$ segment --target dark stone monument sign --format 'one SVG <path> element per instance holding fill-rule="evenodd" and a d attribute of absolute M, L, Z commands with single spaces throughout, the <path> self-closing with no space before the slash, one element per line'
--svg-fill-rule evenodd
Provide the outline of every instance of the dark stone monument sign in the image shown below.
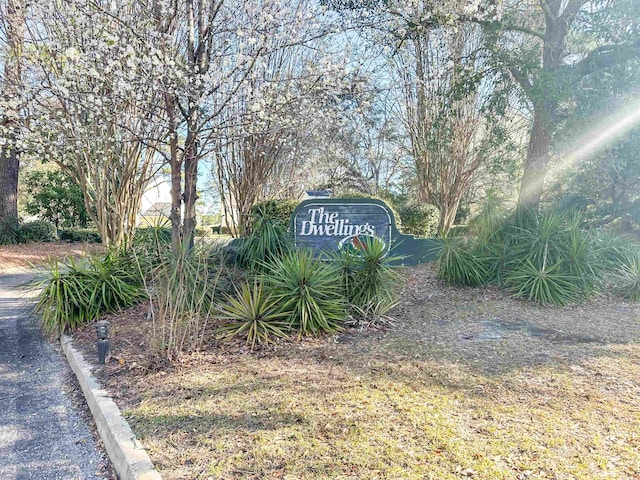
<path fill-rule="evenodd" d="M 393 263 L 400 265 L 413 265 L 433 260 L 439 243 L 439 239 L 425 239 L 401 234 L 397 231 L 394 215 L 388 206 L 383 201 L 372 199 L 348 199 L 332 198 L 330 199 L 313 199 L 304 201 L 298 205 L 292 215 L 291 230 L 294 236 L 296 246 L 311 249 L 319 253 L 336 251 L 347 245 L 358 246 L 358 239 L 363 236 L 374 236 L 383 241 L 388 255 L 403 257 Z"/>

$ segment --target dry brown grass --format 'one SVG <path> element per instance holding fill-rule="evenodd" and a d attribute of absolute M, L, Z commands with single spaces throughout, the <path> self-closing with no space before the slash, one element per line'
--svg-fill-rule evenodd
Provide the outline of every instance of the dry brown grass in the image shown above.
<path fill-rule="evenodd" d="M 429 266 L 406 271 L 407 282 L 396 315 L 398 321 L 393 331 L 350 332 L 336 337 L 279 343 L 275 348 L 250 353 L 239 343 L 228 345 L 211 344 L 207 352 L 182 358 L 182 363 L 168 366 L 149 356 L 148 323 L 144 306 L 111 316 L 114 359 L 99 372 L 166 479 L 465 479 L 640 479 L 640 305 L 602 297 L 579 306 L 550 308 L 512 300 L 496 289 L 459 289 L 440 284 Z M 51 256 L 84 255 L 84 246 L 61 244 L 0 246 L 0 271 L 25 267 Z M 76 335 L 91 360 L 95 358 L 93 329 L 91 325 Z"/>
<path fill-rule="evenodd" d="M 144 308 L 113 319 L 115 359 L 100 373 L 166 479 L 470 479 L 640 479 L 640 306 L 603 298 L 579 307 L 557 309 L 516 302 L 493 290 L 457 289 L 437 283 L 428 267 L 411 270 L 394 331 L 352 332 L 336 337 L 278 344 L 277 348 L 249 353 L 240 344 L 211 346 L 208 352 L 183 358 L 183 362 L 170 367 L 151 363 L 146 354 Z M 77 336 L 88 347 L 94 339 L 90 329 Z"/>
<path fill-rule="evenodd" d="M 538 367 L 494 377 L 478 375 L 456 365 L 412 360 L 408 358 L 368 358 L 341 346 L 323 344 L 295 349 L 284 354 L 203 356 L 171 372 L 160 372 L 138 378 L 130 393 L 138 397 L 125 413 L 166 479 L 225 478 L 278 478 L 301 479 L 336 478 L 443 479 L 464 478 L 638 478 L 640 474 L 640 351 L 637 346 L 615 348 L 609 354 L 570 368 Z"/>
<path fill-rule="evenodd" d="M 25 244 L 0 246 L 0 273 L 24 269 L 39 265 L 50 258 L 63 258 L 70 255 L 76 257 L 80 257 L 90 253 L 101 251 L 102 245 L 75 243 L 29 243 Z"/>

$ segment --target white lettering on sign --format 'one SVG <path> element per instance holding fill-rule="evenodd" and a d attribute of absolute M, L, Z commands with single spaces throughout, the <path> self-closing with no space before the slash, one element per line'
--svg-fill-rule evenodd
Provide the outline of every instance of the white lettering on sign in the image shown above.
<path fill-rule="evenodd" d="M 339 213 L 335 212 L 329 213 L 325 211 L 325 207 L 319 207 L 317 208 L 311 208 L 306 212 L 310 216 L 310 220 L 301 222 L 301 227 L 300 236 L 341 236 L 366 235 L 375 236 L 375 227 L 368 222 L 361 225 L 351 224 L 349 219 L 339 217 Z"/>

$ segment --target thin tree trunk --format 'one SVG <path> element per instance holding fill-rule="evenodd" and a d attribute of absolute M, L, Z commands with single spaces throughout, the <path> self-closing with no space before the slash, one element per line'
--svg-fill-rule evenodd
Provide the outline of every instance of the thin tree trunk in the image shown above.
<path fill-rule="evenodd" d="M 196 210 L 195 206 L 197 197 L 198 154 L 197 150 L 196 135 L 190 126 L 185 144 L 184 173 L 184 215 L 182 233 L 182 237 L 184 244 L 187 249 L 191 249 L 194 244 L 194 238 L 196 223 Z M 197 109 L 193 108 L 189 113 L 189 119 L 194 125 L 197 124 Z"/>

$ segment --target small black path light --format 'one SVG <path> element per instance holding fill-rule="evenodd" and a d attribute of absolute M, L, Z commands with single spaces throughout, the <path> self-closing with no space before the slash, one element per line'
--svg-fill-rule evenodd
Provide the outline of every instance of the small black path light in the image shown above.
<path fill-rule="evenodd" d="M 108 339 L 109 334 L 108 329 L 108 322 L 105 320 L 101 320 L 96 323 L 96 332 L 98 339 L 97 344 L 99 363 L 101 364 L 105 364 L 106 360 L 110 353 L 110 342 Z"/>

